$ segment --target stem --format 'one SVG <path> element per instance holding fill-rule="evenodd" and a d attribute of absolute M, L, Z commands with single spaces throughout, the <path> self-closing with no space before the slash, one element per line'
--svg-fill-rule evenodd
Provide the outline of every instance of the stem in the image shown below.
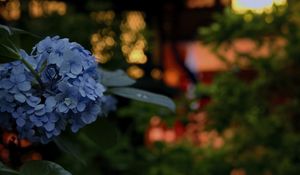
<path fill-rule="evenodd" d="M 13 48 L 12 48 L 1 43 L 0 44 L 0 45 L 6 49 L 10 52 L 14 54 L 15 54 L 17 60 L 20 60 L 30 71 L 39 84 L 41 88 L 43 88 L 43 84 L 39 75 L 27 61 L 20 56 L 18 48 L 17 48 L 11 40 L 8 40 Z"/>
<path fill-rule="evenodd" d="M 30 71 L 33 75 L 35 79 L 36 79 L 39 84 L 41 88 L 43 88 L 43 84 L 41 79 L 39 75 L 29 63 L 21 57 L 16 58 L 21 61 Z"/>

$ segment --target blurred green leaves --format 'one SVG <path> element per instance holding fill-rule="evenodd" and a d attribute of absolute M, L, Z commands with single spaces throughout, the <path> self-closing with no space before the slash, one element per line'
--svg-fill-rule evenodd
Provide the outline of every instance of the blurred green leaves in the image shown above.
<path fill-rule="evenodd" d="M 241 14 L 235 13 L 231 8 L 226 8 L 223 13 L 215 14 L 215 22 L 208 27 L 203 27 L 198 30 L 200 40 L 212 44 L 220 44 L 223 42 L 229 42 L 237 38 L 249 38 L 258 41 L 266 37 L 279 36 L 283 35 L 287 26 L 287 22 L 289 19 L 289 14 L 285 7 L 275 7 L 272 13 L 254 14 L 256 13 L 248 12 L 245 14 Z"/>
<path fill-rule="evenodd" d="M 42 160 L 44 161 L 31 161 L 27 162 L 21 167 L 20 171 L 20 175 L 71 175 L 71 173 L 67 171 L 59 165 L 53 162 Z"/>
<path fill-rule="evenodd" d="M 1 175 L 70 175 L 72 174 L 61 167 L 61 166 L 53 162 L 42 160 L 43 161 L 37 160 L 33 161 L 29 161 L 22 165 L 19 172 L 6 167 L 0 161 L 0 169 Z"/>

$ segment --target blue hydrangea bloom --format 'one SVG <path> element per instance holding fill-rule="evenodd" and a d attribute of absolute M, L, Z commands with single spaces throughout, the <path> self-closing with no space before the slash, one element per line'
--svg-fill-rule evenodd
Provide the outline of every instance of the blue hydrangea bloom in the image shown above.
<path fill-rule="evenodd" d="M 99 81 L 101 75 L 97 68 L 97 64 L 94 57 L 78 43 L 71 42 L 67 39 L 61 39 L 57 37 L 47 37 L 34 46 L 30 55 L 21 49 L 20 54 L 40 76 L 40 80 L 38 82 L 27 67 L 19 61 L 3 64 L 0 65 L 0 124 L 1 128 L 9 130 L 17 130 L 20 138 L 25 138 L 33 142 L 47 143 L 57 136 L 69 126 L 72 132 L 76 132 L 82 127 L 95 121 L 100 116 L 104 116 L 110 111 L 115 109 L 116 102 L 112 97 L 103 95 L 106 89 Z"/>

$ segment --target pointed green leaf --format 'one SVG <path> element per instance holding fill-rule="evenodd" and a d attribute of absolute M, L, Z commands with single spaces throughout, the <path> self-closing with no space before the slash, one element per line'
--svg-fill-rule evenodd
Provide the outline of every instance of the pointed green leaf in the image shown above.
<path fill-rule="evenodd" d="M 20 175 L 70 175 L 72 174 L 64 169 L 64 168 L 57 164 L 53 162 L 47 161 L 41 160 L 43 161 L 31 161 L 27 162 L 21 167 L 20 171 Z"/>
<path fill-rule="evenodd" d="M 123 87 L 125 88 L 114 88 L 110 89 L 110 92 L 116 95 L 122 96 L 123 97 L 132 99 L 140 101 L 154 104 L 166 107 L 173 111 L 175 111 L 176 106 L 175 105 L 173 101 L 169 98 L 165 96 L 146 91 L 133 88 L 127 88 Z"/>
<path fill-rule="evenodd" d="M 7 26 L 5 25 L 1 25 L 0 23 L 0 34 L 3 35 L 12 35 L 13 33 L 11 29 Z"/>
<path fill-rule="evenodd" d="M 15 49 L 16 48 L 12 48 L 4 44 L 0 43 L 0 63 L 5 63 L 10 62 L 16 60 L 19 56 L 19 55 Z"/>
<path fill-rule="evenodd" d="M 123 70 L 118 70 L 113 72 L 109 71 L 105 71 L 101 69 L 102 76 L 101 83 L 106 86 L 109 87 L 114 87 L 129 86 L 135 83 L 135 80 L 134 80 L 127 75 Z"/>
<path fill-rule="evenodd" d="M 3 34 L 5 35 L 9 35 L 9 36 L 17 34 L 26 34 L 37 38 L 41 38 L 40 37 L 34 34 L 18 28 L 8 26 L 4 25 L 1 25 L 0 23 L 0 34 L 3 35 Z"/>
<path fill-rule="evenodd" d="M 76 147 L 71 142 L 65 138 L 58 137 L 54 139 L 54 143 L 57 145 L 60 150 L 68 154 L 69 154 L 75 158 L 83 164 L 86 165 L 86 162 L 85 162 L 80 154 L 80 153 Z"/>

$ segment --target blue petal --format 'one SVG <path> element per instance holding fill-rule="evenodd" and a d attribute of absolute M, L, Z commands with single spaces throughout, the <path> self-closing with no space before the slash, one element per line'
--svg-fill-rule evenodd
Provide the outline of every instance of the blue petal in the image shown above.
<path fill-rule="evenodd" d="M 21 103 L 24 103 L 26 101 L 26 97 L 22 94 L 18 93 L 20 94 L 16 94 L 15 93 L 14 98 Z"/>
<path fill-rule="evenodd" d="M 50 121 L 49 120 L 47 116 L 45 115 L 41 117 L 40 120 L 45 123 L 46 122 Z"/>
<path fill-rule="evenodd" d="M 34 124 L 35 124 L 35 126 L 39 127 L 43 126 L 43 123 L 42 122 L 37 120 Z"/>
<path fill-rule="evenodd" d="M 53 132 L 53 135 L 57 136 L 60 135 L 61 131 L 55 128 Z"/>
<path fill-rule="evenodd" d="M 45 103 L 46 107 L 46 111 L 49 112 L 53 111 L 53 109 L 57 103 L 55 99 L 56 98 L 52 96 L 48 96 L 50 97 L 47 97 Z"/>
<path fill-rule="evenodd" d="M 67 91 L 70 87 L 67 82 L 62 82 L 58 84 L 58 89 L 62 92 L 63 92 Z"/>
<path fill-rule="evenodd" d="M 29 117 L 30 121 L 34 123 L 38 121 L 37 117 L 33 115 L 30 115 Z"/>
<path fill-rule="evenodd" d="M 81 128 L 77 125 L 72 125 L 71 127 L 71 131 L 74 133 L 79 132 L 77 131 Z"/>
<path fill-rule="evenodd" d="M 23 82 L 22 82 L 17 85 L 19 90 L 22 91 L 27 91 L 31 89 L 31 83 L 29 81 L 25 81 Z"/>
<path fill-rule="evenodd" d="M 57 115 L 53 114 L 49 116 L 49 121 L 53 122 L 57 122 L 59 119 L 59 117 Z"/>
<path fill-rule="evenodd" d="M 14 84 L 10 81 L 6 79 L 7 80 L 2 80 L 1 83 L 1 87 L 5 88 L 3 89 L 8 89 L 12 88 Z"/>
<path fill-rule="evenodd" d="M 82 114 L 81 119 L 85 124 L 89 124 L 95 121 L 96 121 L 97 117 L 98 116 L 94 115 L 88 114 L 90 115 L 83 115 Z"/>
<path fill-rule="evenodd" d="M 13 102 L 14 98 L 12 95 L 6 94 L 5 96 L 5 100 L 8 102 Z"/>
<path fill-rule="evenodd" d="M 20 64 L 16 66 L 12 69 L 12 73 L 15 74 L 23 74 L 24 72 L 24 65 L 22 64 Z"/>
<path fill-rule="evenodd" d="M 26 99 L 27 104 L 32 107 L 34 107 L 41 102 L 41 99 L 39 97 L 31 96 L 30 97 Z"/>
<path fill-rule="evenodd" d="M 35 115 L 40 116 L 44 115 L 46 112 L 45 108 L 43 108 L 37 111 L 35 111 Z"/>
<path fill-rule="evenodd" d="M 36 106 L 35 107 L 36 112 L 37 111 L 40 110 L 46 106 L 44 104 L 40 104 Z"/>
<path fill-rule="evenodd" d="M 19 117 L 16 121 L 16 123 L 19 127 L 23 127 L 25 124 L 25 120 L 24 119 L 20 117 L 20 119 Z"/>
<path fill-rule="evenodd" d="M 70 72 L 70 63 L 69 63 L 65 61 L 64 61 L 61 66 L 60 73 L 62 76 L 65 72 L 66 73 Z"/>
<path fill-rule="evenodd" d="M 46 136 L 48 139 L 52 137 L 53 137 L 53 133 L 51 132 L 45 132 Z"/>
<path fill-rule="evenodd" d="M 77 110 L 80 112 L 84 111 L 86 107 L 87 106 L 83 103 L 79 103 L 77 106 Z"/>
<path fill-rule="evenodd" d="M 87 97 L 92 100 L 95 101 L 96 100 L 95 96 L 91 94 L 87 94 Z"/>
<path fill-rule="evenodd" d="M 84 90 L 82 89 L 84 88 L 79 88 L 79 91 L 82 97 L 86 97 L 86 94 Z"/>
<path fill-rule="evenodd" d="M 58 112 L 60 112 L 67 113 L 69 109 L 65 104 L 60 104 L 58 107 Z"/>
<path fill-rule="evenodd" d="M 76 78 L 78 76 L 75 74 L 71 73 L 67 73 L 66 75 L 71 78 Z"/>
<path fill-rule="evenodd" d="M 61 65 L 64 59 L 62 57 L 61 58 L 59 54 L 55 53 L 51 53 L 48 58 L 49 65 L 50 64 L 55 64 L 59 67 L 61 67 Z"/>
<path fill-rule="evenodd" d="M 34 113 L 34 109 L 30 109 L 25 112 L 28 114 L 33 114 Z"/>
<path fill-rule="evenodd" d="M 51 131 L 54 130 L 55 126 L 54 123 L 49 122 L 45 124 L 44 127 L 47 131 Z"/>
<path fill-rule="evenodd" d="M 79 64 L 71 64 L 71 73 L 75 74 L 76 75 L 80 74 L 82 71 L 82 66 Z"/>
<path fill-rule="evenodd" d="M 24 74 L 20 74 L 15 77 L 16 78 L 16 82 L 22 82 L 26 80 L 26 76 Z"/>

